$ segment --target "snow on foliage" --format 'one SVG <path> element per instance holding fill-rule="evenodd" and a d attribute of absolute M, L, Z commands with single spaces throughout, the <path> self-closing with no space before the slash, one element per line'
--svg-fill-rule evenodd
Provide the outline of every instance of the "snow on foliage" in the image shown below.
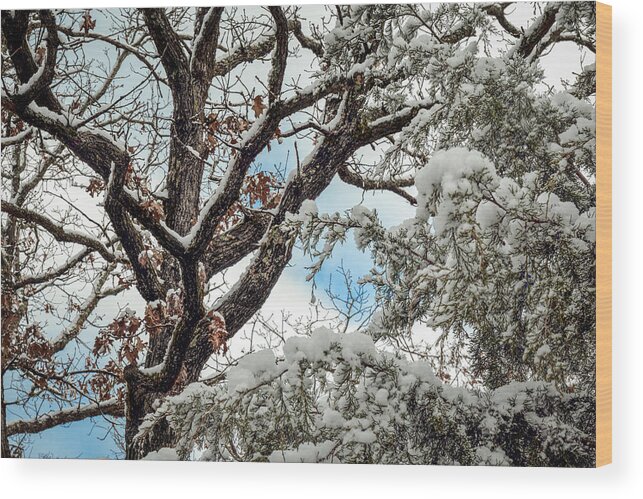
<path fill-rule="evenodd" d="M 512 383 L 487 394 L 445 384 L 436 377 L 430 364 L 424 361 L 410 362 L 398 356 L 377 350 L 371 338 L 361 333 L 338 334 L 320 327 L 309 337 L 293 337 L 286 341 L 283 357 L 276 359 L 272 351 L 266 350 L 245 357 L 228 374 L 228 383 L 211 386 L 193 383 L 180 395 L 166 399 L 141 428 L 140 440 L 156 421 L 166 418 L 180 437 L 177 449 L 179 458 L 189 458 L 197 445 L 201 459 L 247 461 L 499 465 L 589 465 L 593 460 L 590 429 L 582 419 L 592 403 L 589 399 L 582 403 L 557 391 L 552 384 L 541 382 Z M 520 446 L 525 435 L 530 435 L 531 447 L 525 452 Z M 569 411 L 558 412 L 568 405 Z"/>
<path fill-rule="evenodd" d="M 162 448 L 157 451 L 149 452 L 142 460 L 159 461 L 174 461 L 178 460 L 178 456 L 175 450 L 171 448 Z"/>
<path fill-rule="evenodd" d="M 495 169 L 489 160 L 477 151 L 471 151 L 465 148 L 454 148 L 435 152 L 428 164 L 417 173 L 415 180 L 415 184 L 418 191 L 418 202 L 417 217 L 427 219 L 433 210 L 433 227 L 439 234 L 445 229 L 453 214 L 452 210 L 456 208 L 457 201 L 456 196 L 473 196 L 473 190 L 480 182 L 495 176 Z M 438 205 L 431 201 L 439 197 L 443 200 Z M 473 184 L 470 179 L 477 179 Z M 430 204 L 434 210 L 429 209 Z"/>

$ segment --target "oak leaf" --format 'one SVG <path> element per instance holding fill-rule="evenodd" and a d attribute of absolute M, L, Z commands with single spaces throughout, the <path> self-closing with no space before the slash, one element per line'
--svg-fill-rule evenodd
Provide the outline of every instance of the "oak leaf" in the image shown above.
<path fill-rule="evenodd" d="M 147 200 L 141 204 L 141 207 L 148 212 L 148 213 L 153 220 L 158 223 L 160 220 L 165 218 L 165 215 L 163 207 L 159 201 L 153 200 Z"/>
<path fill-rule="evenodd" d="M 96 21 L 92 19 L 89 9 L 83 16 L 83 21 L 81 25 L 81 29 L 85 32 L 85 35 L 88 35 L 89 31 L 95 29 L 96 25 Z"/>
<path fill-rule="evenodd" d="M 252 108 L 254 112 L 256 118 L 258 118 L 263 112 L 267 107 L 264 103 L 263 105 L 263 100 L 262 96 L 259 95 L 254 97 L 253 102 Z"/>

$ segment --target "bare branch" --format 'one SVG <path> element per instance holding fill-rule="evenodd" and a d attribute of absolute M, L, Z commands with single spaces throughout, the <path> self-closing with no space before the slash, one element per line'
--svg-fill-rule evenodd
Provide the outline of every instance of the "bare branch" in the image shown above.
<path fill-rule="evenodd" d="M 299 20 L 295 20 L 290 23 L 293 33 L 303 48 L 307 49 L 313 52 L 317 57 L 322 58 L 324 55 L 324 50 L 322 45 L 316 41 L 308 37 L 304 34 L 302 30 L 301 23 Z"/>
<path fill-rule="evenodd" d="M 135 46 L 121 42 L 113 37 L 99 33 L 89 32 L 86 33 L 72 30 L 72 29 L 61 26 L 57 26 L 58 31 L 70 37 L 79 38 L 85 38 L 93 40 L 98 40 L 109 44 L 123 51 L 133 55 L 141 62 L 142 62 L 154 77 L 158 81 L 162 83 L 167 84 L 166 80 L 158 74 L 157 69 L 154 64 L 151 63 L 145 55 L 138 50 Z"/>
<path fill-rule="evenodd" d="M 97 251 L 106 261 L 111 262 L 117 261 L 116 257 L 101 241 L 87 234 L 66 229 L 60 224 L 54 221 L 46 216 L 31 210 L 20 207 L 8 201 L 2 201 L 1 206 L 2 211 L 10 215 L 38 225 L 46 230 L 57 240 L 61 242 L 67 242 L 82 245 Z"/>
<path fill-rule="evenodd" d="M 394 180 L 373 180 L 362 176 L 350 170 L 345 163 L 338 170 L 339 178 L 346 183 L 360 188 L 366 190 L 387 190 L 401 196 L 411 204 L 416 206 L 417 202 L 415 197 L 402 189 L 402 187 L 414 185 L 413 179 L 404 180 L 399 182 Z"/>
<path fill-rule="evenodd" d="M 83 329 L 87 320 L 95 310 L 101 299 L 106 296 L 100 292 L 114 269 L 115 265 L 109 265 L 98 277 L 93 284 L 93 291 L 80 308 L 79 312 L 69 327 L 65 328 L 58 336 L 50 341 L 52 354 L 59 352 L 65 348 L 70 342 L 78 336 Z"/>
<path fill-rule="evenodd" d="M 103 402 L 84 405 L 42 415 L 34 419 L 28 420 L 19 420 L 7 423 L 6 430 L 8 436 L 27 433 L 34 434 L 64 424 L 80 421 L 90 417 L 104 416 L 123 417 L 124 413 L 124 404 L 115 398 Z"/>
<path fill-rule="evenodd" d="M 190 62 L 190 72 L 198 84 L 205 86 L 205 92 L 214 75 L 217 48 L 219 36 L 219 29 L 220 21 L 224 8 L 220 7 L 212 7 L 207 10 L 202 19 L 199 31 L 195 34 Z"/>
<path fill-rule="evenodd" d="M 155 44 L 163 66 L 170 82 L 171 87 L 175 87 L 187 84 L 186 77 L 189 73 L 189 66 L 187 58 L 182 48 L 182 44 L 177 34 L 172 27 L 163 9 L 156 8 L 152 9 L 141 9 L 141 10 L 150 34 Z"/>
<path fill-rule="evenodd" d="M 276 35 L 275 33 L 276 43 L 272 58 L 272 64 L 268 80 L 269 95 L 268 95 L 270 106 L 280 97 L 285 72 L 288 53 L 288 23 L 281 7 L 268 7 L 271 13 L 275 22 Z"/>
<path fill-rule="evenodd" d="M 95 251 L 90 248 L 85 248 L 69 259 L 66 263 L 46 272 L 31 276 L 21 278 L 11 287 L 14 289 L 19 289 L 27 286 L 39 284 L 52 281 L 68 272 L 76 266 L 89 255 Z"/>
<path fill-rule="evenodd" d="M 489 15 L 495 18 L 504 30 L 514 38 L 519 38 L 521 34 L 520 30 L 509 21 L 505 15 L 505 9 L 511 3 L 495 3 L 489 5 L 483 6 L 482 9 L 484 11 Z"/>

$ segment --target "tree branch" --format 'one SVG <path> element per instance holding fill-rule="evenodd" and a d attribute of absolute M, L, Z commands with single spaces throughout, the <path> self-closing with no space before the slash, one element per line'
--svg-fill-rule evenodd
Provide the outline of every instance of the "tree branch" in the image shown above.
<path fill-rule="evenodd" d="M 28 10 L 16 10 L 13 15 L 2 15 L 2 34 L 6 41 L 9 54 L 17 75 L 22 84 L 27 84 L 37 73 L 39 68 L 34 58 L 26 37 L 29 26 L 29 18 L 32 12 Z M 46 76 L 49 81 L 42 77 L 38 78 L 36 88 L 37 92 L 29 92 L 30 100 L 26 102 L 18 100 L 17 102 L 21 107 L 35 98 L 36 103 L 52 111 L 59 111 L 61 106 L 49 87 L 50 78 L 53 77 L 53 68 L 45 69 L 42 76 Z M 58 40 L 55 30 L 55 22 L 50 11 L 43 10 L 39 12 L 48 30 L 47 52 L 51 54 L 48 64 L 55 64 L 55 57 Z"/>
<path fill-rule="evenodd" d="M 481 9 L 489 15 L 495 18 L 503 29 L 514 38 L 519 38 L 521 34 L 520 30 L 510 22 L 507 18 L 504 13 L 505 9 L 511 3 L 494 3 L 494 4 L 483 6 Z"/>
<path fill-rule="evenodd" d="M 252 212 L 243 221 L 227 231 L 215 237 L 210 243 L 202 260 L 205 268 L 206 275 L 208 279 L 225 269 L 234 265 L 258 248 L 257 244 L 261 239 L 270 225 L 272 216 L 266 213 Z"/>
<path fill-rule="evenodd" d="M 532 54 L 534 50 L 547 34 L 556 21 L 556 17 L 560 8 L 560 3 L 548 3 L 544 9 L 543 14 L 530 25 L 527 30 L 518 40 L 512 50 L 513 53 L 525 58 L 529 58 Z"/>
<path fill-rule="evenodd" d="M 110 265 L 100 274 L 93 286 L 93 291 L 80 308 L 79 313 L 70 325 L 66 328 L 55 338 L 50 341 L 52 355 L 59 352 L 65 348 L 72 340 L 78 336 L 84 327 L 87 320 L 94 311 L 102 298 L 108 296 L 100 292 L 114 269 L 114 265 Z"/>
<path fill-rule="evenodd" d="M 352 111 L 345 111 L 341 119 L 326 137 L 322 138 L 314 151 L 302 165 L 298 174 L 288 182 L 281 200 L 280 204 L 257 254 L 243 275 L 231 290 L 215 304 L 214 309 L 225 317 L 228 338 L 236 334 L 264 303 L 290 259 L 295 239 L 294 235 L 283 230 L 280 224 L 285 220 L 286 214 L 298 212 L 304 200 L 317 198 L 322 191 L 329 185 L 336 173 L 338 166 L 344 163 L 357 147 L 355 137 L 351 131 L 355 128 L 357 120 Z M 206 331 L 199 331 L 190 345 L 185 362 L 190 382 L 197 380 L 203 366 L 213 351 Z M 358 107 L 357 101 L 351 101 L 345 106 Z"/>
<path fill-rule="evenodd" d="M 418 204 L 416 198 L 401 188 L 404 186 L 409 186 L 414 185 L 413 179 L 396 183 L 396 180 L 374 180 L 363 177 L 357 173 L 350 170 L 346 164 L 342 164 L 338 170 L 339 178 L 346 183 L 360 188 L 366 190 L 387 190 L 396 194 L 407 200 L 410 204 L 414 205 Z"/>
<path fill-rule="evenodd" d="M 290 25 L 293 33 L 303 48 L 307 49 L 313 52 L 317 57 L 321 59 L 324 55 L 324 49 L 322 45 L 316 41 L 310 38 L 305 36 L 302 30 L 301 23 L 298 19 L 290 22 Z"/>
<path fill-rule="evenodd" d="M 114 397 L 104 402 L 87 404 L 87 405 L 66 409 L 56 412 L 45 414 L 30 420 L 20 420 L 7 423 L 6 430 L 8 436 L 19 434 L 32 434 L 41 432 L 59 425 L 80 421 L 90 417 L 105 416 L 124 417 L 124 404 Z"/>
<path fill-rule="evenodd" d="M 85 248 L 72 257 L 64 264 L 49 271 L 39 274 L 21 278 L 13 284 L 12 289 L 19 289 L 27 286 L 39 284 L 53 280 L 63 275 L 81 262 L 85 258 L 95 251 L 90 248 Z"/>
<path fill-rule="evenodd" d="M 411 123 L 420 110 L 430 110 L 436 106 L 437 102 L 430 100 L 417 103 L 411 106 L 406 107 L 390 115 L 384 116 L 369 123 L 359 135 L 358 139 L 360 146 L 374 142 L 400 130 Z"/>
<path fill-rule="evenodd" d="M 274 19 L 276 32 L 275 37 L 276 42 L 272 58 L 272 64 L 268 79 L 268 87 L 269 93 L 268 97 L 270 105 L 277 101 L 280 97 L 286 67 L 288 52 L 288 23 L 284 13 L 281 7 L 271 7 L 268 8 Z"/>
<path fill-rule="evenodd" d="M 199 85 L 204 86 L 206 94 L 215 71 L 216 52 L 218 44 L 220 20 L 224 9 L 223 7 L 213 7 L 208 9 L 198 9 L 201 10 L 207 10 L 201 21 L 198 32 L 195 36 L 193 44 L 190 62 L 190 71 L 193 77 Z"/>
<path fill-rule="evenodd" d="M 186 56 L 182 49 L 182 44 L 180 39 L 172 27 L 163 9 L 157 8 L 146 8 L 140 10 L 159 54 L 161 58 L 161 62 L 167 75 L 171 87 L 175 87 L 185 82 L 185 78 L 189 75 L 189 64 Z"/>
<path fill-rule="evenodd" d="M 114 262 L 118 260 L 113 253 L 99 240 L 89 235 L 74 231 L 67 230 L 60 224 L 43 215 L 28 209 L 20 207 L 8 201 L 1 201 L 1 211 L 13 216 L 35 224 L 45 229 L 58 241 L 79 244 L 95 250 L 108 262 Z"/>
<path fill-rule="evenodd" d="M 15 104 L 20 107 L 27 105 L 49 88 L 55 73 L 57 50 L 59 43 L 54 16 L 50 11 L 44 10 L 39 13 L 46 30 L 46 37 L 45 35 L 46 48 L 43 62 L 39 68 L 29 79 L 26 83 L 18 87 L 16 93 L 12 95 L 12 99 Z"/>
<path fill-rule="evenodd" d="M 120 42 L 112 37 L 99 33 L 74 31 L 72 29 L 61 26 L 57 26 L 58 31 L 70 37 L 102 41 L 133 55 L 141 62 L 144 64 L 157 81 L 167 85 L 167 81 L 157 73 L 157 68 L 148 60 L 144 54 L 137 50 L 135 46 Z"/>

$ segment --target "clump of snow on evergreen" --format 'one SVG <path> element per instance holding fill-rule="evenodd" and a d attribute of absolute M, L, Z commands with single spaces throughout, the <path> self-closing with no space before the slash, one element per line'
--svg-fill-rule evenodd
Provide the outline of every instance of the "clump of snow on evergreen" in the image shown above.
<path fill-rule="evenodd" d="M 476 213 L 476 221 L 481 228 L 484 229 L 488 228 L 496 224 L 501 219 L 505 212 L 504 209 L 489 201 L 483 200 L 478 206 Z"/>
<path fill-rule="evenodd" d="M 244 390 L 253 387 L 265 377 L 269 377 L 275 372 L 276 366 L 276 359 L 273 350 L 266 349 L 253 353 L 241 358 L 236 365 L 230 369 L 227 375 L 228 388 L 231 392 Z"/>
<path fill-rule="evenodd" d="M 473 186 L 470 179 L 476 175 L 485 174 L 489 176 L 495 176 L 495 169 L 492 163 L 478 151 L 460 147 L 436 151 L 426 165 L 417 172 L 415 180 L 415 185 L 418 191 L 418 197 L 417 218 L 425 220 L 430 216 L 434 216 L 436 220 L 436 232 L 440 232 L 449 224 L 449 219 L 455 208 L 454 198 L 472 192 Z"/>
<path fill-rule="evenodd" d="M 310 220 L 310 218 L 318 214 L 318 209 L 315 200 L 307 199 L 303 201 L 301 206 L 299 210 L 296 214 L 287 213 L 286 217 L 286 221 L 296 223 L 304 223 Z"/>

